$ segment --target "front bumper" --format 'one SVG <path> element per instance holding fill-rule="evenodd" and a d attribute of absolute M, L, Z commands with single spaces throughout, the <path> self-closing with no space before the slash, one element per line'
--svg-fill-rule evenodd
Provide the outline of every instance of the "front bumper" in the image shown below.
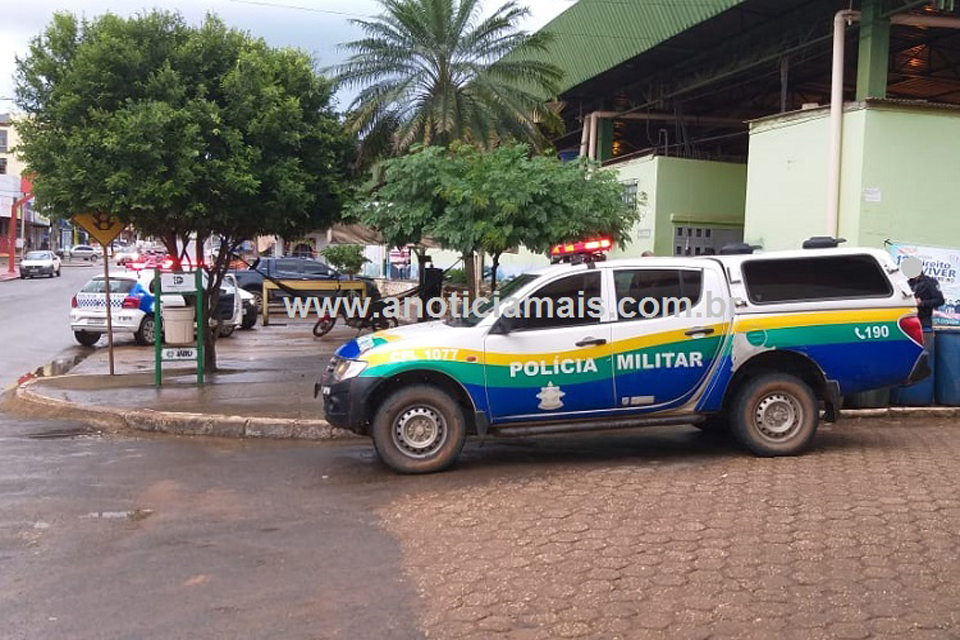
<path fill-rule="evenodd" d="M 351 431 L 360 435 L 368 435 L 368 426 L 369 420 L 366 408 L 372 392 L 380 380 L 379 378 L 371 378 L 357 377 L 342 381 L 333 381 L 330 373 L 324 373 L 314 386 L 314 396 L 322 398 L 325 419 L 333 426 Z"/>
<path fill-rule="evenodd" d="M 52 275 L 55 271 L 54 266 L 22 266 L 21 264 L 20 270 L 22 274 L 26 276 L 47 275 Z"/>

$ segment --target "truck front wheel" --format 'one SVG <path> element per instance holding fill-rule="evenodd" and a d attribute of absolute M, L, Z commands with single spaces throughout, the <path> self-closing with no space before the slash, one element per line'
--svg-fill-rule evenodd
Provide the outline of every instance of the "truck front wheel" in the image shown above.
<path fill-rule="evenodd" d="M 398 472 L 410 474 L 425 474 L 444 470 L 454 463 L 464 446 L 467 430 L 462 409 L 451 396 L 439 388 L 429 385 L 413 385 L 399 390 L 389 396 L 379 408 L 374 418 L 371 432 L 377 452 L 385 463 Z"/>
<path fill-rule="evenodd" d="M 770 373 L 760 375 L 747 383 L 737 392 L 732 406 L 731 421 L 732 431 L 740 443 L 755 455 L 766 457 L 796 455 L 804 451 L 810 444 L 816 432 L 819 421 L 819 406 L 814 392 L 805 382 L 791 375 Z"/>

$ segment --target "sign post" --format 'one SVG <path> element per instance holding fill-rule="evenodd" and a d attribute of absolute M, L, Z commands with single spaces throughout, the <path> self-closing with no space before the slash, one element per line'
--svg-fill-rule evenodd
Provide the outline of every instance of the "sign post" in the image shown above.
<path fill-rule="evenodd" d="M 154 269 L 154 301 L 153 305 L 154 319 L 155 349 L 155 384 L 157 387 L 162 386 L 162 345 L 161 310 L 162 282 L 159 268 Z"/>
<path fill-rule="evenodd" d="M 114 348 L 114 342 L 112 328 L 112 314 L 111 291 L 111 285 L 109 277 L 109 261 L 106 257 L 106 248 L 104 245 L 104 258 L 103 262 L 104 278 L 104 285 L 106 309 L 108 349 L 109 369 L 109 376 L 115 375 Z"/>
<path fill-rule="evenodd" d="M 204 385 L 204 377 L 203 366 L 204 362 L 203 331 L 205 317 L 203 299 L 203 271 L 197 270 L 193 279 L 187 273 L 161 273 L 158 268 L 155 272 L 155 281 L 156 297 L 154 305 L 155 321 L 155 386 L 162 386 L 162 362 L 179 362 L 196 360 L 197 384 Z M 162 292 L 196 294 L 196 307 L 194 313 L 194 319 L 196 323 L 196 346 L 164 346 L 162 342 L 161 321 L 161 296 Z"/>
<path fill-rule="evenodd" d="M 83 228 L 88 234 L 99 242 L 103 249 L 104 288 L 105 292 L 109 366 L 109 375 L 115 375 L 114 346 L 112 331 L 112 320 L 111 287 L 109 276 L 109 261 L 108 248 L 110 243 L 117 237 L 124 227 L 117 217 L 101 212 L 74 215 L 72 219 L 74 223 Z"/>

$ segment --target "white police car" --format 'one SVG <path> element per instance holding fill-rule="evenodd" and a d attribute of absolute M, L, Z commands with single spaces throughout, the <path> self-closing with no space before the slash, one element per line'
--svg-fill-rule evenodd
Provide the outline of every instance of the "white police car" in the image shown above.
<path fill-rule="evenodd" d="M 444 469 L 456 460 L 468 434 L 514 436 L 614 429 L 648 425 L 693 424 L 706 428 L 728 426 L 744 447 L 761 456 L 798 454 L 811 444 L 823 409 L 828 422 L 837 419 L 843 395 L 916 381 L 930 374 L 913 296 L 906 279 L 885 252 L 867 249 L 831 249 L 690 258 L 659 258 L 554 266 L 517 278 L 504 287 L 492 314 L 475 313 L 458 320 L 424 323 L 360 337 L 340 346 L 315 390 L 323 396 L 325 416 L 332 424 L 371 437 L 381 458 L 398 472 L 423 473 Z M 531 305 L 552 301 L 552 314 L 530 313 Z"/>
<path fill-rule="evenodd" d="M 114 333 L 133 333 L 135 341 L 141 345 L 153 345 L 155 341 L 153 279 L 154 271 L 142 271 L 110 274 L 111 322 Z M 97 275 L 86 283 L 71 300 L 70 323 L 76 339 L 82 345 L 93 346 L 107 330 L 105 278 Z M 220 292 L 221 306 L 217 313 L 209 315 L 211 324 L 223 319 L 220 336 L 228 337 L 242 324 L 244 306 L 235 284 L 228 273 Z M 182 294 L 163 293 L 163 307 L 181 307 L 187 304 Z"/>

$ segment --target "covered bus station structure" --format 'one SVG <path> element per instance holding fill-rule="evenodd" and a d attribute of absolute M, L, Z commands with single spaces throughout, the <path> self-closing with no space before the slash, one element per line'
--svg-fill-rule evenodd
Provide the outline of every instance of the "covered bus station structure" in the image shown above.
<path fill-rule="evenodd" d="M 952 0 L 623 0 L 581 0 L 543 28 L 554 36 L 547 56 L 566 71 L 557 106 L 567 130 L 553 141 L 563 157 L 590 156 L 619 173 L 625 195 L 643 214 L 625 255 L 651 250 L 660 255 L 713 253 L 726 243 L 741 240 L 770 249 L 795 248 L 812 235 L 840 235 L 853 244 L 881 247 L 886 239 L 933 245 L 960 245 L 960 182 L 954 177 L 960 153 L 960 16 Z"/>

